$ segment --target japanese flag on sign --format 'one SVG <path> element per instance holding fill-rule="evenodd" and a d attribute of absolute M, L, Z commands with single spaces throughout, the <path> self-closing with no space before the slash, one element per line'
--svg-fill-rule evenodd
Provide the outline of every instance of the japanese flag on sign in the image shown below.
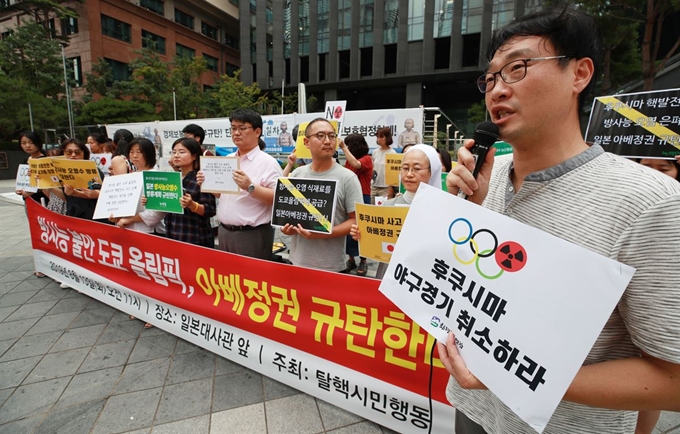
<path fill-rule="evenodd" d="M 384 253 L 391 254 L 394 252 L 395 244 L 396 243 L 388 242 L 382 242 L 382 252 Z"/>

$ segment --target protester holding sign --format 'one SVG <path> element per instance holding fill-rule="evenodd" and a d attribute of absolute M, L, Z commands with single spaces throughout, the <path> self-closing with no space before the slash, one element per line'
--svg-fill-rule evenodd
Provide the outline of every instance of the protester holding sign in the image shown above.
<path fill-rule="evenodd" d="M 345 167 L 356 174 L 361 185 L 363 199 L 363 203 L 369 204 L 371 200 L 371 180 L 373 172 L 373 162 L 371 157 L 368 153 L 369 147 L 364 137 L 360 134 L 350 134 L 343 140 L 339 141 L 341 149 L 346 157 Z M 346 271 L 348 272 L 357 267 L 356 275 L 365 276 L 367 273 L 367 265 L 365 257 L 361 257 L 358 269 L 354 258 L 359 255 L 358 243 L 348 235 L 346 243 L 346 250 L 348 257 L 346 265 Z"/>
<path fill-rule="evenodd" d="M 200 192 L 200 186 L 196 179 L 196 174 L 200 166 L 201 147 L 196 140 L 189 138 L 182 138 L 175 141 L 172 146 L 172 156 L 173 166 L 180 170 L 182 178 L 183 195 L 180 202 L 184 210 L 183 214 L 168 213 L 165 218 L 166 230 L 168 238 L 214 249 L 214 238 L 210 224 L 210 217 L 215 215 L 215 197 L 210 194 Z"/>
<path fill-rule="evenodd" d="M 387 127 L 379 129 L 376 133 L 376 141 L 379 147 L 373 151 L 372 156 L 374 170 L 373 173 L 373 180 L 371 190 L 371 203 L 375 204 L 375 196 L 386 196 L 390 198 L 394 197 L 394 189 L 386 183 L 385 176 L 386 156 L 390 154 L 396 154 L 395 150 L 391 148 L 393 141 L 391 129 Z"/>
<path fill-rule="evenodd" d="M 166 214 L 159 211 L 147 210 L 144 205 L 141 197 L 135 215 L 128 217 L 119 218 L 114 220 L 118 227 L 125 228 L 145 233 L 153 233 L 157 225 L 165 218 Z M 156 159 L 155 146 L 150 140 L 143 138 L 138 138 L 129 144 L 129 150 L 130 160 L 127 173 L 134 172 L 154 170 Z M 123 159 L 123 156 L 117 157 Z"/>
<path fill-rule="evenodd" d="M 306 230 L 301 225 L 293 226 L 287 223 L 282 229 L 283 234 L 292 236 L 289 260 L 295 265 L 335 272 L 344 272 L 346 267 L 345 260 L 345 236 L 349 234 L 351 225 L 355 223 L 355 204 L 362 202 L 361 186 L 358 179 L 354 173 L 336 163 L 333 157 L 335 152 L 337 135 L 331 123 L 323 118 L 316 118 L 309 123 L 305 131 L 305 145 L 309 150 L 312 156 L 312 163 L 295 169 L 291 174 L 290 178 L 304 178 L 337 180 L 336 201 L 335 210 L 333 218 L 334 225 L 330 234 L 323 234 Z"/>
<path fill-rule="evenodd" d="M 67 211 L 67 205 L 65 197 L 62 188 L 53 188 L 49 189 L 43 190 L 43 193 L 49 197 L 49 201 L 46 207 L 51 211 L 55 212 L 62 215 L 66 215 Z M 55 156 L 62 156 L 64 151 L 60 148 L 52 148 L 47 151 L 46 156 L 50 157 Z"/>
<path fill-rule="evenodd" d="M 233 171 L 233 179 L 240 189 L 239 194 L 221 194 L 217 214 L 220 224 L 218 231 L 219 249 L 228 252 L 266 260 L 271 258 L 274 233 L 270 223 L 274 191 L 278 177 L 282 176 L 281 167 L 274 158 L 259 148 L 259 139 L 262 133 L 262 117 L 255 111 L 248 109 L 234 110 L 230 117 L 232 137 L 238 149 L 236 153 L 228 155 L 239 157 L 240 170 Z"/>
<path fill-rule="evenodd" d="M 544 431 L 551 433 L 633 433 L 639 410 L 680 410 L 680 287 L 677 258 L 680 254 L 680 184 L 662 174 L 640 169 L 635 163 L 603 151 L 599 145 L 587 146 L 582 137 L 578 118 L 584 101 L 598 74 L 602 40 L 593 20 L 571 5 L 519 17 L 495 32 L 487 51 L 490 65 L 477 83 L 486 100 L 487 109 L 500 131 L 500 138 L 511 145 L 514 153 L 496 158 L 489 152 L 476 179 L 471 175 L 476 161 L 470 150 L 474 143 L 470 139 L 458 153 L 458 164 L 447 177 L 447 187 L 452 195 L 462 190 L 471 201 L 634 268 L 636 272 Z M 446 345 L 438 344 L 439 356 L 451 375 L 446 395 L 457 408 L 456 431 L 460 433 L 526 433 L 532 430 L 478 380 L 466 366 L 457 349 L 454 336 L 449 334 Z M 533 377 L 536 367 L 526 367 L 523 360 L 512 361 L 507 363 L 520 363 Z M 663 234 L 664 248 L 649 248 L 659 241 L 659 234 Z M 593 287 L 592 292 L 602 292 L 601 288 Z"/>
<path fill-rule="evenodd" d="M 63 190 L 67 204 L 67 215 L 80 218 L 91 220 L 93 216 L 99 194 L 100 185 L 93 185 L 89 188 L 75 188 L 65 182 Z M 63 142 L 61 146 L 63 153 L 67 159 L 76 160 L 89 160 L 90 152 L 88 148 L 77 139 L 68 139 Z M 103 174 L 99 172 L 100 179 L 103 179 Z"/>
<path fill-rule="evenodd" d="M 406 191 L 403 194 L 387 201 L 381 206 L 410 206 L 421 182 L 426 183 L 435 187 L 440 188 L 441 184 L 441 177 L 442 165 L 440 161 L 439 155 L 433 147 L 422 144 L 409 146 L 402 161 L 401 172 L 401 179 Z M 358 241 L 362 237 L 357 224 L 352 224 L 350 232 L 351 237 Z M 380 262 L 376 275 L 376 279 L 382 279 L 387 269 L 388 264 Z"/>
<path fill-rule="evenodd" d="M 29 159 L 37 159 L 45 156 L 42 149 L 43 145 L 41 137 L 33 131 L 25 131 L 20 136 L 20 144 L 23 151 L 29 155 L 23 164 L 28 164 Z M 40 203 L 41 198 L 46 198 L 45 194 L 40 190 L 34 193 L 21 190 L 17 190 L 15 194 L 21 195 L 25 201 L 29 196 Z"/>

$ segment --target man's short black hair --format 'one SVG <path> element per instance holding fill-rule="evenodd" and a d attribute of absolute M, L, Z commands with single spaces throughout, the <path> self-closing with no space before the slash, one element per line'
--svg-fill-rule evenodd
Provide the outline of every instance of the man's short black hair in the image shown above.
<path fill-rule="evenodd" d="M 540 36 L 551 42 L 555 49 L 555 55 L 566 55 L 567 59 L 561 59 L 559 64 L 566 66 L 571 59 L 590 58 L 594 64 L 594 73 L 590 82 L 579 95 L 579 113 L 581 112 L 588 94 L 592 89 L 601 72 L 601 61 L 603 52 L 601 34 L 594 20 L 572 5 L 568 4 L 560 7 L 547 8 L 528 15 L 518 17 L 513 21 L 495 32 L 487 48 L 487 61 L 491 61 L 498 50 L 513 37 Z"/>
<path fill-rule="evenodd" d="M 181 131 L 184 133 L 192 134 L 197 141 L 198 141 L 200 145 L 203 145 L 204 140 L 205 136 L 205 131 L 203 128 L 196 124 L 190 124 L 186 126 L 185 126 L 183 130 Z"/>
<path fill-rule="evenodd" d="M 263 123 L 262 118 L 260 114 L 251 109 L 238 109 L 233 111 L 229 118 L 230 122 L 232 122 L 235 120 L 244 123 L 250 123 L 254 130 L 258 128 L 262 131 Z"/>

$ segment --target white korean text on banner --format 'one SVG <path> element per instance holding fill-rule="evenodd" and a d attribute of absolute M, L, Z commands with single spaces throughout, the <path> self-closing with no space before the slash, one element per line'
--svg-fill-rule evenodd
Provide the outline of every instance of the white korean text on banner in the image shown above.
<path fill-rule="evenodd" d="M 85 294 L 219 355 L 302 391 L 401 433 L 453 433 L 455 411 L 446 401 L 444 390 L 449 376 L 436 355 L 430 352 L 435 340 L 378 291 L 379 281 L 258 260 L 133 231 L 112 231 L 110 226 L 56 214 L 28 200 L 27 206 L 36 270 L 62 281 Z M 432 414 L 429 409 L 428 390 L 431 355 L 434 359 Z"/>
<path fill-rule="evenodd" d="M 671 159 L 680 154 L 680 88 L 656 91 L 596 97 L 593 102 L 590 119 L 586 133 L 586 141 L 601 145 L 605 150 L 625 157 Z"/>
<path fill-rule="evenodd" d="M 544 429 L 607 321 L 634 273 L 632 268 L 507 217 L 461 199 L 422 183 L 412 204 L 379 289 L 424 329 L 444 343 L 450 330 L 454 332 L 457 346 L 470 371 L 513 411 L 539 433 Z"/>

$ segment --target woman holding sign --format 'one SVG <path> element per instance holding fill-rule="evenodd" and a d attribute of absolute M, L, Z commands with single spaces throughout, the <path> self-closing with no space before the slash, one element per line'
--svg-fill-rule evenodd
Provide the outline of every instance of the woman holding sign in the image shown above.
<path fill-rule="evenodd" d="M 214 249 L 214 237 L 210 223 L 210 217 L 214 216 L 216 212 L 215 196 L 208 193 L 202 193 L 196 178 L 197 172 L 200 168 L 200 156 L 202 151 L 200 146 L 196 140 L 189 138 L 180 138 L 172 144 L 172 165 L 181 172 L 182 178 L 183 195 L 180 202 L 184 210 L 184 214 L 167 214 L 165 219 L 167 236 L 172 239 Z"/>
<path fill-rule="evenodd" d="M 91 220 L 93 217 L 100 191 L 101 184 L 95 185 L 88 189 L 78 188 L 74 188 L 68 184 L 64 184 L 63 191 L 67 205 L 67 215 L 73 217 L 81 218 Z M 64 155 L 67 159 L 76 160 L 89 160 L 90 152 L 88 148 L 77 139 L 66 139 L 61 146 Z M 103 174 L 99 172 L 100 179 L 103 179 Z"/>
<path fill-rule="evenodd" d="M 345 167 L 355 173 L 360 181 L 362 192 L 363 200 L 365 204 L 370 204 L 371 200 L 371 180 L 373 172 L 373 162 L 371 157 L 368 153 L 369 149 L 368 145 L 364 137 L 360 134 L 351 134 L 346 137 L 344 141 L 340 140 L 339 145 L 346 157 Z M 354 257 L 359 256 L 358 244 L 351 236 L 347 236 L 346 247 L 346 252 L 348 256 L 346 273 L 357 267 Z M 360 262 L 356 273 L 359 277 L 367 275 L 367 265 L 365 257 L 360 257 Z"/>
<path fill-rule="evenodd" d="M 409 148 L 403 157 L 401 169 L 401 180 L 406 190 L 403 195 L 396 197 L 385 202 L 382 206 L 410 206 L 415 196 L 417 190 L 421 182 L 426 183 L 441 190 L 441 173 L 442 165 L 436 149 L 431 146 L 422 144 L 418 144 Z M 351 226 L 350 233 L 353 239 L 359 241 L 361 236 L 358 226 L 359 225 L 355 224 Z M 384 263 L 380 263 L 376 275 L 376 279 L 381 279 L 387 269 L 388 264 Z"/>

